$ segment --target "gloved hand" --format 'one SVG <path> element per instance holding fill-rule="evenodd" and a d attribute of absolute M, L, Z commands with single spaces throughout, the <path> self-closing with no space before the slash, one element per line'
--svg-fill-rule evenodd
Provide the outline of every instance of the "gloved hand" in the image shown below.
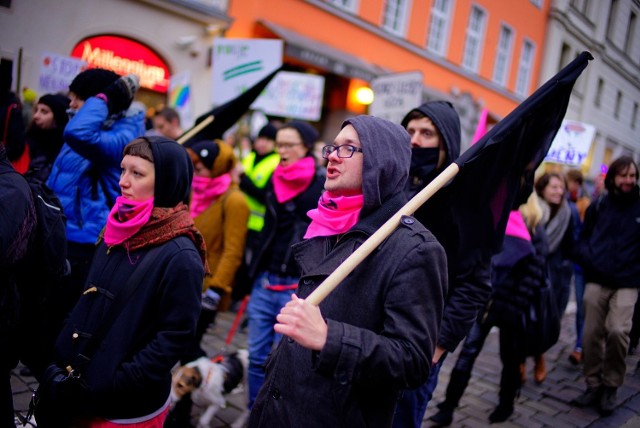
<path fill-rule="evenodd" d="M 83 417 L 91 414 L 91 410 L 89 405 L 88 388 L 84 379 L 79 377 L 70 377 L 67 371 L 55 365 L 50 365 L 45 371 L 35 397 L 30 406 L 30 411 L 34 411 L 37 423 L 44 428 L 64 426 L 69 426 L 74 418 Z"/>
<path fill-rule="evenodd" d="M 87 393 L 88 387 L 84 378 L 80 377 L 69 376 L 67 370 L 51 364 L 45 371 L 43 377 L 43 385 L 46 393 L 51 402 L 64 406 L 72 403 L 77 404 L 85 401 Z"/>
<path fill-rule="evenodd" d="M 139 88 L 140 84 L 138 76 L 134 74 L 128 74 L 121 77 L 104 89 L 103 93 L 107 99 L 107 103 L 110 115 L 119 113 L 129 108 L 136 92 Z"/>

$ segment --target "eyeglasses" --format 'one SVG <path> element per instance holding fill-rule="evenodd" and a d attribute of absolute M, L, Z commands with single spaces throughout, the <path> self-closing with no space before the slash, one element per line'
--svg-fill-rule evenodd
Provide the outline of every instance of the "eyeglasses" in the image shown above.
<path fill-rule="evenodd" d="M 296 146 L 303 144 L 300 142 L 292 143 L 286 142 L 288 143 L 279 143 L 277 141 L 275 145 L 276 149 L 287 149 L 287 150 L 291 149 Z"/>
<path fill-rule="evenodd" d="M 363 149 L 348 144 L 338 146 L 332 145 L 327 145 L 322 148 L 322 158 L 327 159 L 334 152 L 336 152 L 339 158 L 351 158 L 354 153 L 358 152 L 363 153 Z"/>

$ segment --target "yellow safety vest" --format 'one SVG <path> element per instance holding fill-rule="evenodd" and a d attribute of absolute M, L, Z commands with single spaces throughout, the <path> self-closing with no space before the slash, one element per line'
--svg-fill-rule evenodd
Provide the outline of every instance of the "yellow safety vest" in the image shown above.
<path fill-rule="evenodd" d="M 280 159 L 279 155 L 275 153 L 268 155 L 264 158 L 256 165 L 254 165 L 256 154 L 253 151 L 243 159 L 242 163 L 245 174 L 253 183 L 257 188 L 264 188 L 276 167 L 279 163 Z M 264 223 L 264 218 L 266 210 L 265 205 L 249 195 L 245 194 L 250 211 L 250 215 L 248 221 L 248 229 L 258 232 L 262 230 Z"/>

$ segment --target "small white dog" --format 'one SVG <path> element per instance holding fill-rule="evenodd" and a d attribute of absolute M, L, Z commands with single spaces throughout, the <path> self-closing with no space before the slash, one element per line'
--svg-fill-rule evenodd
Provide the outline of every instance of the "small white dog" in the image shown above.
<path fill-rule="evenodd" d="M 248 393 L 247 377 L 248 363 L 248 350 L 242 349 L 234 353 L 223 357 L 221 361 L 213 359 L 202 357 L 179 368 L 173 375 L 171 398 L 172 408 L 186 393 L 191 393 L 191 400 L 197 406 L 206 409 L 199 417 L 197 428 L 203 428 L 210 427 L 211 420 L 220 409 L 226 407 L 226 400 L 225 395 L 230 393 L 240 385 L 244 387 L 244 394 Z M 244 426 L 250 412 L 245 408 L 243 412 L 232 424 L 232 428 L 240 428 Z"/>

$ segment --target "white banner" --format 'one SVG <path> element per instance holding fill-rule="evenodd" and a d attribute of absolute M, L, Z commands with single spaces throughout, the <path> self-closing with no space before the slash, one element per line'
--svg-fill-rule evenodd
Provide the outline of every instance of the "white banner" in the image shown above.
<path fill-rule="evenodd" d="M 212 103 L 215 107 L 236 97 L 278 68 L 282 65 L 283 40 L 273 39 L 235 39 L 215 38 L 213 46 L 212 88 L 213 86 Z"/>
<path fill-rule="evenodd" d="M 251 109 L 261 110 L 266 114 L 311 121 L 319 121 L 321 114 L 325 80 L 323 76 L 292 72 L 279 71 L 263 92 L 252 105 Z"/>
<path fill-rule="evenodd" d="M 374 93 L 374 98 L 372 103 L 369 107 L 369 114 L 389 120 L 395 123 L 400 123 L 403 118 L 410 110 L 419 106 L 422 102 L 423 76 L 419 71 L 410 72 L 387 75 L 376 78 L 371 81 L 371 88 Z"/>
<path fill-rule="evenodd" d="M 587 157 L 596 132 L 595 126 L 586 123 L 565 119 L 556 135 L 546 156 L 544 161 L 573 166 L 578 166 L 582 164 Z"/>
<path fill-rule="evenodd" d="M 76 76 L 87 68 L 88 64 L 86 61 L 70 57 L 48 52 L 44 52 L 42 56 L 39 79 L 39 89 L 41 94 L 52 93 L 57 93 L 61 92 L 67 94 L 69 85 Z"/>

